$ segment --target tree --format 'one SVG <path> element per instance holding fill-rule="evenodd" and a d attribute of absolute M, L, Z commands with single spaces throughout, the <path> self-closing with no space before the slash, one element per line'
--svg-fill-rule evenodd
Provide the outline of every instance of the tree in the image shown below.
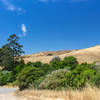
<path fill-rule="evenodd" d="M 15 66 L 16 62 L 18 62 L 20 57 L 22 53 L 24 53 L 23 49 L 22 51 L 23 46 L 19 44 L 19 37 L 15 34 L 14 34 L 10 36 L 7 41 L 9 42 L 3 46 L 2 47 L 0 50 L 0 65 L 4 67 L 4 68 L 8 70 L 13 70 L 11 69 Z"/>
<path fill-rule="evenodd" d="M 17 34 L 14 34 L 10 36 L 7 41 L 8 41 L 8 45 L 7 43 L 8 47 L 12 48 L 11 49 L 11 52 L 14 60 L 16 56 L 16 60 L 17 59 L 20 57 L 18 56 L 22 56 L 20 55 L 25 52 L 22 50 L 23 46 L 19 44 L 18 39 L 19 41 L 19 37 L 17 36 L 15 35 Z"/>

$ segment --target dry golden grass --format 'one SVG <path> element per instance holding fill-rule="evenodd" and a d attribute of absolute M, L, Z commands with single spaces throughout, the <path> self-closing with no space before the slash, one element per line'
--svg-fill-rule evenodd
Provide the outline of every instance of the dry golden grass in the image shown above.
<path fill-rule="evenodd" d="M 60 52 L 62 51 L 58 52 L 41 52 L 36 54 L 23 56 L 24 59 L 26 63 L 30 61 L 33 62 L 40 61 L 44 63 L 49 63 L 53 57 L 57 55 L 58 56 L 62 59 L 66 56 L 74 56 L 78 59 L 79 63 L 88 62 L 86 63 L 91 63 L 95 61 L 100 61 L 100 45 L 97 46 L 85 49 L 77 50 L 68 51 L 64 51 Z M 54 54 L 52 56 L 48 56 L 46 55 L 50 53 Z"/>
<path fill-rule="evenodd" d="M 58 91 L 43 90 L 32 90 L 20 91 L 22 92 L 18 91 L 17 90 L 16 95 L 20 97 L 21 98 L 23 99 L 21 100 L 100 100 L 100 90 L 96 88 L 93 88 L 89 87 L 87 88 L 83 89 L 85 90 L 79 91 L 80 90 L 73 91 L 69 91 L 71 90 L 56 92 Z"/>

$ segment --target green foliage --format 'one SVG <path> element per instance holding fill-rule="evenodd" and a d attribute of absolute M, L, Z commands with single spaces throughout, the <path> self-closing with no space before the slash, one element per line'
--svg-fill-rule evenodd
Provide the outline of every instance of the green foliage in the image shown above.
<path fill-rule="evenodd" d="M 96 86 L 100 88 L 100 71 L 98 71 L 95 76 L 92 77 L 91 81 L 92 85 Z"/>
<path fill-rule="evenodd" d="M 12 82 L 12 78 L 13 78 L 12 72 L 8 71 L 0 71 L 0 86 L 2 86 L 8 84 L 10 82 Z"/>
<path fill-rule="evenodd" d="M 20 81 L 16 80 L 12 82 L 12 86 L 17 86 L 18 88 L 19 84 L 19 82 Z"/>
<path fill-rule="evenodd" d="M 74 70 L 80 74 L 82 72 L 86 70 L 89 70 L 89 66 L 87 65 L 80 64 L 82 65 L 77 65 L 77 66 Z"/>
<path fill-rule="evenodd" d="M 52 69 L 52 70 L 56 70 L 61 68 L 60 62 L 55 60 L 51 62 L 50 61 L 50 65 Z"/>
<path fill-rule="evenodd" d="M 78 62 L 76 58 L 72 56 L 68 56 L 70 57 L 65 57 L 64 60 L 65 65 L 70 67 L 71 70 L 75 69 L 78 64 Z"/>
<path fill-rule="evenodd" d="M 13 58 L 11 53 L 11 49 L 9 47 L 5 46 L 4 45 L 1 49 L 0 47 L 0 66 L 3 66 L 4 68 L 9 70 L 9 69 L 13 64 L 14 63 Z"/>
<path fill-rule="evenodd" d="M 7 41 L 8 43 L 1 47 L 3 48 L 0 48 L 0 65 L 3 66 L 4 69 L 12 71 L 11 70 L 16 66 L 16 62 L 19 61 L 19 56 L 23 53 L 25 52 L 22 50 L 22 48 L 23 46 L 19 44 L 18 39 L 19 41 L 19 37 L 17 36 L 15 35 L 17 34 L 14 34 L 10 36 Z"/>
<path fill-rule="evenodd" d="M 32 87 L 42 89 L 52 89 L 57 90 L 69 88 L 76 89 L 80 89 L 84 87 L 88 84 L 93 85 L 91 84 L 99 85 L 99 77 L 100 77 L 95 69 L 95 66 L 93 62 L 93 64 L 81 63 L 83 64 L 78 64 L 77 60 L 75 57 L 69 56 L 71 57 L 65 57 L 64 60 L 59 61 L 55 60 L 54 60 L 48 64 L 44 64 L 40 62 L 36 62 L 32 63 L 30 62 L 23 67 L 23 64 L 20 70 L 20 66 L 18 66 L 14 69 L 21 74 L 18 75 L 18 81 L 15 81 L 15 83 L 19 84 L 19 86 L 21 90 Z M 70 71 L 70 72 L 68 71 L 69 69 Z"/>
<path fill-rule="evenodd" d="M 85 86 L 85 83 L 83 79 L 82 81 L 82 77 L 81 79 L 79 72 L 74 70 L 75 71 L 70 72 L 66 77 L 67 81 L 66 79 L 67 83 L 66 81 L 68 87 L 73 89 L 77 89 L 81 88 Z"/>
<path fill-rule="evenodd" d="M 39 61 L 35 62 L 31 63 L 33 62 L 26 63 L 28 64 L 25 66 L 29 66 L 38 68 L 44 72 L 44 75 L 52 71 L 53 70 L 51 66 L 49 64 L 45 63 L 44 64 Z"/>
<path fill-rule="evenodd" d="M 87 83 L 90 84 L 91 84 L 91 81 L 96 74 L 96 71 L 91 69 L 87 70 L 86 70 L 82 72 L 80 76 L 81 76 L 82 80 L 87 84 Z"/>
<path fill-rule="evenodd" d="M 8 41 L 8 44 L 7 45 L 8 45 L 8 47 L 10 47 L 12 51 L 12 55 L 13 55 L 13 57 L 16 57 L 17 60 L 18 58 L 21 54 L 25 52 L 22 50 L 22 47 L 24 47 L 17 42 L 19 41 L 19 37 L 16 34 L 12 34 L 8 39 L 7 41 Z M 15 59 L 15 58 L 14 59 Z"/>
<path fill-rule="evenodd" d="M 41 76 L 40 78 L 35 80 L 34 83 L 34 88 L 38 89 L 39 85 L 42 83 L 45 78 L 45 76 Z"/>
<path fill-rule="evenodd" d="M 63 61 L 59 61 L 53 60 L 55 61 L 50 62 L 50 64 L 52 71 L 55 70 L 62 69 L 66 68 L 66 69 L 70 70 L 70 67 Z"/>
<path fill-rule="evenodd" d="M 78 62 L 76 58 L 71 56 L 67 57 L 65 57 L 64 60 L 58 61 L 60 60 L 52 60 L 50 63 L 51 66 L 53 70 L 61 69 L 65 68 L 69 70 L 71 70 L 75 69 L 78 64 Z"/>
<path fill-rule="evenodd" d="M 77 69 L 75 69 L 68 74 L 66 78 L 67 78 L 67 84 L 70 88 L 75 89 L 77 89 L 85 87 L 88 82 L 89 84 L 94 76 L 95 76 L 96 72 L 95 70 L 91 69 L 91 66 L 87 64 L 83 64 L 79 65 L 75 68 Z"/>
<path fill-rule="evenodd" d="M 31 65 L 38 68 L 40 68 L 42 67 L 42 63 L 39 61 L 35 62 Z"/>
<path fill-rule="evenodd" d="M 40 85 L 39 84 L 39 89 L 56 89 L 54 90 L 65 89 L 67 87 L 66 84 L 66 79 L 67 81 L 66 76 L 69 72 L 68 70 L 64 69 L 60 69 L 55 71 L 53 71 L 50 75 L 49 73 Z"/>
<path fill-rule="evenodd" d="M 18 64 L 15 68 L 14 66 L 13 72 L 14 76 L 13 74 L 14 78 L 15 81 L 19 73 L 21 73 L 21 72 L 23 69 L 24 68 L 27 66 L 24 64 Z"/>
<path fill-rule="evenodd" d="M 28 88 L 34 87 L 34 81 L 38 79 L 43 75 L 43 71 L 38 68 L 34 67 L 25 67 L 22 71 L 18 76 L 18 78 L 17 78 L 19 82 L 19 86 L 20 90 L 22 90 Z"/>

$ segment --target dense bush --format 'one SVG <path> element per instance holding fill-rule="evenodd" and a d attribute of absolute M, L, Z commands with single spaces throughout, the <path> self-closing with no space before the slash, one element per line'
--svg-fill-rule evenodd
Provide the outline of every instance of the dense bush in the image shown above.
<path fill-rule="evenodd" d="M 0 71 L 0 86 L 2 86 L 8 84 L 10 82 L 12 82 L 13 77 L 12 72 L 8 71 Z"/>
<path fill-rule="evenodd" d="M 85 87 L 88 82 L 89 84 L 94 76 L 95 76 L 96 72 L 95 70 L 91 69 L 91 66 L 87 64 L 83 64 L 79 65 L 72 71 L 68 74 L 66 78 L 67 78 L 67 84 L 70 88 L 75 89 L 77 89 Z"/>
<path fill-rule="evenodd" d="M 38 89 L 39 85 L 42 83 L 45 78 L 45 76 L 41 76 L 41 77 L 35 80 L 33 84 L 34 86 L 34 88 Z"/>
<path fill-rule="evenodd" d="M 52 60 L 50 63 L 51 66 L 53 70 L 61 69 L 65 68 L 69 70 L 71 70 L 75 69 L 78 64 L 78 62 L 76 58 L 71 56 L 67 57 L 65 57 L 64 60 L 58 61 L 60 60 Z"/>
<path fill-rule="evenodd" d="M 54 70 L 61 69 L 61 63 L 59 61 L 53 60 L 55 61 L 50 62 L 50 65 L 53 71 Z"/>
<path fill-rule="evenodd" d="M 92 85 L 96 86 L 100 88 L 100 71 L 98 71 L 95 76 L 94 75 L 91 81 Z"/>
<path fill-rule="evenodd" d="M 25 67 L 20 74 L 19 73 L 17 80 L 18 78 L 19 85 L 18 83 L 20 90 L 22 90 L 28 88 L 34 87 L 34 81 L 37 80 L 43 75 L 43 71 L 38 68 L 34 67 Z"/>
<path fill-rule="evenodd" d="M 21 64 L 17 65 L 13 70 L 14 78 L 15 81 L 19 73 L 22 73 L 20 72 L 24 69 L 23 68 L 27 67 L 24 63 L 23 65 Z"/>
<path fill-rule="evenodd" d="M 66 79 L 67 81 L 66 76 L 69 72 L 67 69 L 58 69 L 60 70 L 53 71 L 51 74 L 47 75 L 43 82 L 39 85 L 39 88 L 42 89 L 56 89 L 54 90 L 65 89 L 67 87 L 66 84 Z"/>
<path fill-rule="evenodd" d="M 76 58 L 72 56 L 68 56 L 70 57 L 65 57 L 64 60 L 65 65 L 70 67 L 71 70 L 75 69 L 78 64 L 78 62 Z"/>
<path fill-rule="evenodd" d="M 85 83 L 83 79 L 82 81 L 82 78 L 80 76 L 79 72 L 78 72 L 74 70 L 75 71 L 70 72 L 66 77 L 67 81 L 66 79 L 66 83 L 68 87 L 73 89 L 77 89 L 81 88 L 85 86 Z"/>
<path fill-rule="evenodd" d="M 41 68 L 42 64 L 40 61 L 36 61 L 38 62 L 35 62 L 31 65 L 38 68 Z"/>
<path fill-rule="evenodd" d="M 34 62 L 32 62 L 34 63 L 30 62 L 26 64 L 27 68 L 29 66 L 38 68 L 44 72 L 44 74 L 47 74 L 54 70 L 48 63 L 42 63 L 40 61 Z"/>
<path fill-rule="evenodd" d="M 94 76 L 95 78 L 96 72 L 97 71 L 90 69 L 88 70 L 84 70 L 86 71 L 81 72 L 80 76 L 85 83 L 86 84 L 92 84 L 91 81 L 93 78 Z"/>

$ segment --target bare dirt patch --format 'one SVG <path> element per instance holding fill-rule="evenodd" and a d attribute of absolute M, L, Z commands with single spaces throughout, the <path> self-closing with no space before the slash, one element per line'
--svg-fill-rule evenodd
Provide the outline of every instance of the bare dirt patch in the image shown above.
<path fill-rule="evenodd" d="M 0 94 L 0 100 L 19 100 L 17 97 L 13 95 L 13 93 L 9 94 Z"/>
<path fill-rule="evenodd" d="M 14 92 L 18 89 L 14 88 L 9 88 L 5 87 L 7 88 L 1 87 L 0 88 L 0 100 L 19 100 L 14 94 Z"/>

